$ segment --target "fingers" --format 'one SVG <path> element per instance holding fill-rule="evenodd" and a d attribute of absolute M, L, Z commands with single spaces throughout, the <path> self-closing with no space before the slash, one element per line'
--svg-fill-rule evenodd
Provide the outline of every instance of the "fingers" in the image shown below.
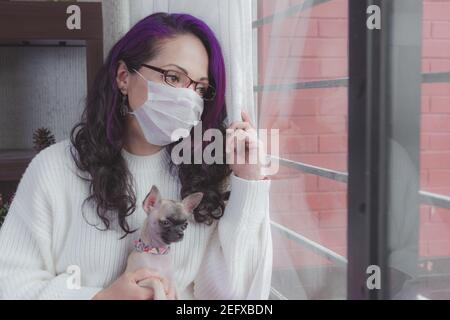
<path fill-rule="evenodd" d="M 233 161 L 235 154 L 238 158 L 237 159 L 238 163 L 247 163 L 247 159 L 250 157 L 249 152 L 260 151 L 261 142 L 259 141 L 256 129 L 252 125 L 249 115 L 245 112 L 241 110 L 241 116 L 243 121 L 237 121 L 232 123 L 226 131 L 226 139 L 225 144 L 227 159 L 227 164 Z M 258 154 L 256 154 L 251 157 L 253 159 L 252 162 L 258 161 Z M 245 149 L 241 149 L 244 145 L 245 140 Z"/>
<path fill-rule="evenodd" d="M 139 294 L 140 300 L 153 300 L 154 298 L 154 289 L 150 287 L 140 287 L 139 290 Z"/>
<path fill-rule="evenodd" d="M 241 111 L 241 115 L 242 121 L 236 121 L 231 124 L 229 128 L 234 130 L 237 129 L 241 129 L 248 130 L 254 127 L 249 116 L 245 111 Z"/>
<path fill-rule="evenodd" d="M 169 286 L 169 289 L 167 293 L 167 299 L 170 300 L 176 300 L 178 299 L 176 293 L 175 287 L 173 286 Z"/>
<path fill-rule="evenodd" d="M 233 140 L 233 136 L 237 137 L 239 139 L 244 140 L 245 138 L 247 145 L 250 141 L 251 143 L 251 138 L 255 138 L 257 136 L 256 134 L 256 130 L 251 123 L 248 115 L 246 112 L 242 111 L 241 113 L 243 121 L 243 122 L 238 121 L 231 124 L 227 130 L 227 142 L 229 142 L 232 138 Z"/>
<path fill-rule="evenodd" d="M 150 269 L 145 268 L 141 268 L 132 273 L 132 278 L 140 287 L 140 298 L 148 300 L 153 299 L 154 295 L 154 290 L 149 286 L 145 286 L 145 280 L 152 277 L 156 278 L 161 281 L 165 292 L 169 300 L 177 300 L 175 287 L 172 284 L 168 279 L 157 272 Z"/>
<path fill-rule="evenodd" d="M 137 283 L 141 281 L 151 277 L 155 277 L 160 279 L 162 278 L 160 274 L 155 271 L 145 268 L 141 268 L 132 273 L 132 275 L 131 276 L 133 281 Z"/>
<path fill-rule="evenodd" d="M 176 295 L 175 288 L 173 285 L 167 278 L 163 277 L 162 279 L 162 283 L 166 293 L 168 300 L 174 300 L 176 299 Z"/>
<path fill-rule="evenodd" d="M 249 116 L 245 111 L 241 111 L 241 116 L 243 121 L 246 122 L 250 123 L 251 126 L 253 126 L 251 120 Z"/>
<path fill-rule="evenodd" d="M 250 123 L 248 122 L 233 122 L 228 129 L 233 130 L 239 129 L 248 130 L 252 129 L 252 127 Z"/>
<path fill-rule="evenodd" d="M 161 280 L 162 283 L 165 291 L 167 293 L 169 291 L 170 285 L 168 279 L 166 277 L 162 277 Z"/>
<path fill-rule="evenodd" d="M 237 145 L 235 142 L 236 138 L 238 143 L 245 141 L 245 146 L 248 148 L 252 149 L 257 147 L 258 145 L 258 140 L 256 132 L 256 130 L 252 129 L 249 131 L 245 131 L 241 129 L 237 129 L 237 130 L 233 132 L 231 131 L 227 131 L 226 144 L 226 151 L 227 153 L 231 153 L 236 150 Z"/>

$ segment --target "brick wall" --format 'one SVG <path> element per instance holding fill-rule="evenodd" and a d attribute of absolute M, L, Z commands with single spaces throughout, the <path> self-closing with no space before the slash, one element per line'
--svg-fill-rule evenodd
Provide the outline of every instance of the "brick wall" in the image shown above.
<path fill-rule="evenodd" d="M 300 14 L 287 18 L 282 22 L 264 25 L 259 38 L 260 84 L 270 84 L 348 77 L 348 26 L 348 0 L 333 0 Z M 261 98 L 260 113 L 260 124 L 263 128 L 280 128 L 280 151 L 282 157 L 340 171 L 347 171 L 347 88 L 327 88 L 290 91 L 289 93 L 265 92 Z M 273 220 L 286 225 L 297 232 L 341 254 L 346 256 L 346 185 L 283 167 L 273 182 L 271 206 Z M 421 141 L 421 189 L 450 196 L 450 84 L 423 84 L 422 89 Z M 450 72 L 450 1 L 438 0 L 425 0 L 423 23 L 423 55 L 422 64 L 423 72 Z M 422 205 L 420 216 L 420 255 L 425 256 L 435 256 L 450 255 L 450 211 Z M 290 260 L 296 265 L 307 265 L 327 262 L 292 241 L 287 241 L 274 232 L 274 245 L 277 250 L 275 264 L 281 266 Z M 260 15 L 265 16 L 302 2 L 301 0 L 262 0 Z"/>
<path fill-rule="evenodd" d="M 421 183 L 422 189 L 450 196 L 450 84 L 427 84 L 422 86 L 421 148 Z M 423 72 L 450 72 L 450 1 L 443 1 L 429 0 L 424 2 L 423 43 Z M 450 255 L 450 211 L 443 209 L 427 206 L 421 206 L 421 254 L 428 256 Z"/>

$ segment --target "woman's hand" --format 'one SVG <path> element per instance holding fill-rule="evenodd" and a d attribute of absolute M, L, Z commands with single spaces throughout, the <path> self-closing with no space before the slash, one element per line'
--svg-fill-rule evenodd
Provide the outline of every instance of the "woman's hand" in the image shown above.
<path fill-rule="evenodd" d="M 257 134 L 256 130 L 251 123 L 248 114 L 243 111 L 242 110 L 241 115 L 243 121 L 233 122 L 227 130 L 226 145 L 226 150 L 227 162 L 235 175 L 238 177 L 249 180 L 261 180 L 266 177 L 262 174 L 262 161 L 266 155 L 264 146 L 261 141 L 257 138 Z M 238 146 L 243 144 L 245 138 L 245 150 L 241 150 Z"/>
<path fill-rule="evenodd" d="M 97 293 L 91 300 L 152 300 L 154 297 L 153 289 L 139 286 L 138 282 L 152 277 L 160 279 L 165 287 L 168 300 L 175 300 L 176 298 L 174 288 L 168 285 L 168 281 L 158 273 L 149 269 L 143 268 L 133 272 L 123 273 L 120 277 L 107 288 Z"/>

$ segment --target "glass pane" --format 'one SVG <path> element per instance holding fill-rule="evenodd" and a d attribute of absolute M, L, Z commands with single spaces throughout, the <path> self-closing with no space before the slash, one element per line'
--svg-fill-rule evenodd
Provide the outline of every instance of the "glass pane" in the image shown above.
<path fill-rule="evenodd" d="M 420 182 L 422 190 L 444 196 L 447 200 L 447 208 L 422 204 L 420 208 L 419 275 L 416 286 L 418 294 L 428 299 L 450 299 L 450 209 L 450 157 L 450 83 L 431 83 L 422 85 L 421 135 L 420 168 Z M 426 72 L 441 72 L 450 73 L 450 3 L 446 1 L 441 2 L 426 0 L 423 3 L 423 34 L 422 63 Z"/>
<path fill-rule="evenodd" d="M 420 140 L 420 150 L 417 148 L 421 165 L 416 168 L 414 161 L 416 154 L 409 152 L 415 149 L 414 138 L 401 137 L 390 150 L 394 164 L 401 173 L 397 173 L 400 181 L 391 183 L 392 191 L 390 197 L 404 196 L 404 198 L 391 201 L 397 203 L 404 202 L 389 213 L 395 215 L 389 218 L 390 236 L 390 265 L 397 269 L 391 276 L 392 299 L 450 299 L 450 209 L 450 146 L 450 78 L 422 84 L 421 97 L 420 126 L 412 136 Z M 423 73 L 450 72 L 450 2 L 425 0 L 421 3 L 423 7 L 421 62 L 421 68 Z M 394 104 L 393 113 L 407 120 L 393 122 L 393 133 L 398 137 L 416 126 L 411 110 L 400 104 Z M 422 193 L 417 202 L 414 196 L 416 180 Z M 392 34 L 399 30 L 391 30 Z M 431 203 L 439 198 L 439 202 Z M 393 60 L 400 65 L 399 60 Z M 394 73 L 394 79 L 399 74 Z"/>
<path fill-rule="evenodd" d="M 423 59 L 422 63 L 423 67 L 423 72 L 450 72 L 450 23 L 449 18 L 450 6 L 450 2 L 446 1 L 439 1 L 425 0 L 423 6 Z"/>
<path fill-rule="evenodd" d="M 274 271 L 272 279 L 273 299 L 346 299 L 346 257 L 347 187 L 345 182 L 337 181 L 320 175 L 322 171 L 335 171 L 343 178 L 347 169 L 347 89 L 344 82 L 334 81 L 348 77 L 348 31 L 348 0 L 333 0 L 308 8 L 302 8 L 303 1 L 259 1 L 258 18 L 268 17 L 276 13 L 290 13 L 277 20 L 261 25 L 258 29 L 258 107 L 260 128 L 278 129 L 280 134 L 279 157 L 288 160 L 289 165 L 281 160 L 279 173 L 272 178 L 271 205 L 272 230 L 274 245 Z M 304 171 L 312 167 L 314 172 Z"/>

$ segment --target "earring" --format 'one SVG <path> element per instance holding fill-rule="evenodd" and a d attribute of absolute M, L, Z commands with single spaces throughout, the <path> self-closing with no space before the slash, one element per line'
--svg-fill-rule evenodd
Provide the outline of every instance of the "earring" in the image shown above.
<path fill-rule="evenodd" d="M 127 95 L 122 95 L 122 99 L 120 109 L 120 114 L 124 117 L 128 115 L 129 110 L 128 106 Z"/>

